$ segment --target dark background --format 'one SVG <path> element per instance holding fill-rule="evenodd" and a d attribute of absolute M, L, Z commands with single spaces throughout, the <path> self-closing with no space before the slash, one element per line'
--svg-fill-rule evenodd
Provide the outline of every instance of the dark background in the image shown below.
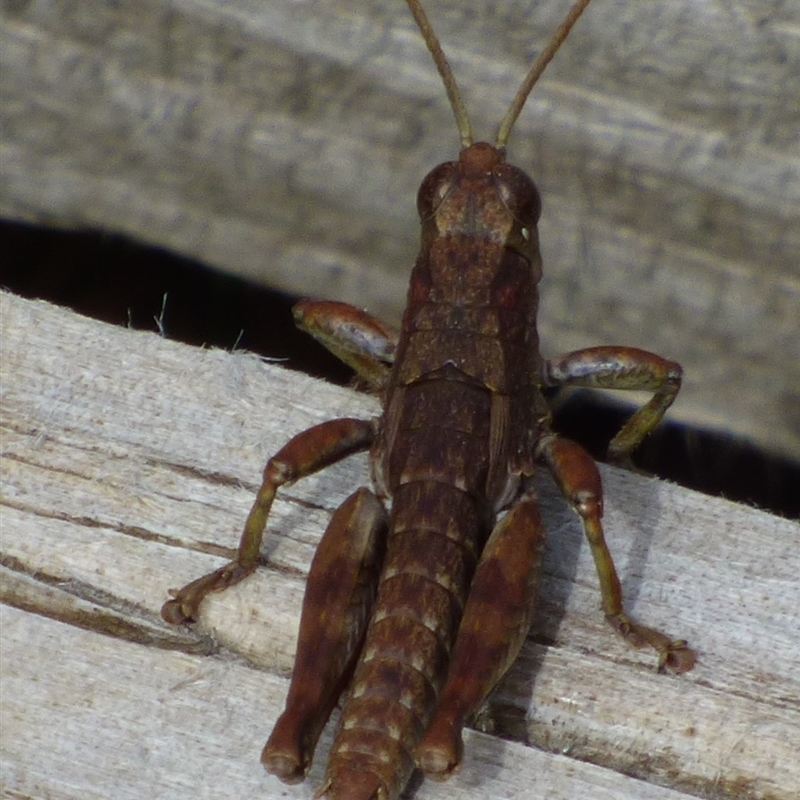
<path fill-rule="evenodd" d="M 68 232 L 0 221 L 0 286 L 22 296 L 45 299 L 91 317 L 137 329 L 160 331 L 167 337 L 200 346 L 248 350 L 264 356 L 286 359 L 284 365 L 344 385 L 350 380 L 351 372 L 309 337 L 294 329 L 290 309 L 297 299 L 227 275 L 157 248 L 141 246 L 124 238 L 92 232 Z M 694 429 L 667 420 L 637 449 L 636 462 L 641 469 L 693 489 L 750 504 L 792 518 L 800 518 L 800 464 L 759 450 L 747 442 L 713 432 Z M 596 458 L 601 458 L 607 444 L 631 410 L 629 403 L 610 401 L 589 390 L 562 391 L 552 396 L 556 430 L 584 444 Z"/>

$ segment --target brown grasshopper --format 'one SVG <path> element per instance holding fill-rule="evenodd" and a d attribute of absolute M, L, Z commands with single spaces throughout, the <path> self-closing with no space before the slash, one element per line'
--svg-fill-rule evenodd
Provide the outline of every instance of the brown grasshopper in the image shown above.
<path fill-rule="evenodd" d="M 470 124 L 447 61 L 418 0 L 407 1 L 444 82 L 463 143 L 458 161 L 438 165 L 424 180 L 417 196 L 423 236 L 399 336 L 367 314 L 344 304 L 304 301 L 293 309 L 297 322 L 356 370 L 360 382 L 382 394 L 384 413 L 377 419 L 334 419 L 296 435 L 268 463 L 233 562 L 173 593 L 161 613 L 171 623 L 195 620 L 203 597 L 239 582 L 256 569 L 264 529 L 277 489 L 359 451 L 371 450 L 373 491 L 361 487 L 336 510 L 312 561 L 303 606 L 295 666 L 286 705 L 261 755 L 267 769 L 289 784 L 305 778 L 319 737 L 342 692 L 347 692 L 320 794 L 335 800 L 394 800 L 417 767 L 430 777 L 443 779 L 458 768 L 462 754 L 461 730 L 516 658 L 529 629 L 545 538 L 532 479 L 537 463 L 545 465 L 581 519 L 596 563 L 605 615 L 615 630 L 634 646 L 649 645 L 659 653 L 659 668 L 681 673 L 692 668 L 696 658 L 687 645 L 633 620 L 623 609 L 620 584 L 602 530 L 602 486 L 596 465 L 580 446 L 553 433 L 542 388 L 569 385 L 653 391 L 651 400 L 633 414 L 609 444 L 609 459 L 621 463 L 660 420 L 680 389 L 681 366 L 651 353 L 627 347 L 593 347 L 547 361 L 539 355 L 536 323 L 541 262 L 538 244 L 539 194 L 531 178 L 505 161 L 505 144 L 530 90 L 590 0 L 577 1 L 530 70 L 499 129 L 495 145 L 473 141 Z"/>

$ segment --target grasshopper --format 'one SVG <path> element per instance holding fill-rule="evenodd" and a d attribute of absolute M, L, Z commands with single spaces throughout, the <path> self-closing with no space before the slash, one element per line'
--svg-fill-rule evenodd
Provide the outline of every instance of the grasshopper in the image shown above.
<path fill-rule="evenodd" d="M 530 90 L 590 0 L 577 1 L 529 71 L 492 144 L 473 141 L 471 127 L 448 62 L 418 0 L 406 0 L 442 77 L 463 145 L 457 161 L 440 164 L 422 182 L 417 202 L 423 235 L 399 335 L 364 312 L 341 303 L 302 300 L 294 309 L 295 320 L 355 370 L 360 382 L 383 397 L 383 414 L 374 419 L 335 418 L 296 435 L 268 462 L 234 561 L 172 593 L 161 614 L 171 624 L 196 620 L 203 597 L 239 582 L 257 568 L 262 537 L 277 489 L 359 451 L 370 450 L 373 490 L 360 488 L 336 510 L 313 558 L 304 599 L 295 665 L 285 708 L 261 754 L 266 769 L 289 784 L 305 778 L 319 737 L 341 694 L 346 695 L 320 794 L 332 800 L 395 800 L 416 768 L 438 780 L 457 770 L 462 758 L 462 729 L 518 655 L 531 621 L 545 536 L 532 480 L 537 465 L 545 465 L 580 518 L 596 564 L 605 616 L 615 630 L 634 646 L 648 645 L 657 651 L 659 669 L 682 673 L 692 668 L 696 658 L 687 644 L 633 620 L 623 608 L 620 583 L 602 530 L 603 488 L 595 462 L 578 444 L 553 434 L 543 388 L 567 385 L 653 391 L 652 398 L 632 415 L 609 444 L 609 460 L 622 463 L 661 419 L 681 388 L 681 366 L 643 350 L 614 346 L 592 347 L 546 361 L 539 353 L 536 323 L 541 266 L 537 227 L 541 205 L 536 185 L 523 171 L 505 162 L 505 144 Z"/>

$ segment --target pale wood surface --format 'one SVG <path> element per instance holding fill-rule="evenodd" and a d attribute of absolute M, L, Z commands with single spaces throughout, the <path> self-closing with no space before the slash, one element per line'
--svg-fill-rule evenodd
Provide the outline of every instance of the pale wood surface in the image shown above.
<path fill-rule="evenodd" d="M 122 0 L 113 4 L 78 0 L 68 3 L 4 3 L 0 46 L 3 116 L 0 211 L 13 218 L 123 232 L 293 292 L 353 302 L 391 320 L 398 317 L 419 239 L 414 198 L 424 173 L 456 152 L 457 138 L 441 86 L 401 0 Z M 540 327 L 547 356 L 593 344 L 628 344 L 654 350 L 683 363 L 688 377 L 672 417 L 734 432 L 800 461 L 800 113 L 800 3 L 763 0 L 595 0 L 545 75 L 511 140 L 510 157 L 533 174 L 545 199 L 541 230 L 545 269 Z M 464 91 L 479 137 L 490 137 L 529 60 L 563 14 L 568 0 L 435 0 L 429 9 Z"/>
<path fill-rule="evenodd" d="M 356 457 L 283 491 L 276 503 L 264 549 L 267 566 L 238 588 L 205 602 L 202 630 L 174 629 L 157 616 L 168 590 L 215 567 L 233 551 L 267 457 L 294 432 L 331 416 L 376 413 L 375 401 L 260 361 L 250 355 L 203 350 L 85 319 L 64 310 L 3 294 L 0 298 L 2 394 L 2 627 L 0 631 L 0 779 L 5 796 L 45 798 L 310 798 L 325 762 L 320 756 L 306 785 L 288 789 L 262 773 L 258 754 L 286 695 L 306 569 L 332 508 L 366 477 L 366 459 Z M 798 639 L 800 599 L 800 524 L 605 467 L 607 529 L 629 600 L 641 618 L 687 638 L 700 652 L 696 670 L 680 678 L 656 675 L 651 654 L 631 651 L 602 623 L 595 574 L 577 521 L 544 476 L 540 491 L 549 534 L 539 613 L 523 654 L 487 707 L 482 723 L 514 741 L 469 731 L 463 772 L 449 783 L 421 785 L 416 800 L 507 798 L 674 800 L 683 797 L 794 799 L 800 791 L 800 684 Z"/>

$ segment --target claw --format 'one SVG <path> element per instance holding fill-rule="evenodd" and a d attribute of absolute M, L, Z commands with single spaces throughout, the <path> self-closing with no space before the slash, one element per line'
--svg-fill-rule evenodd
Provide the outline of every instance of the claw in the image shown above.
<path fill-rule="evenodd" d="M 187 613 L 181 600 L 176 598 L 168 601 L 161 607 L 161 616 L 164 621 L 173 625 L 177 625 L 196 621 L 191 613 Z M 175 590 L 170 590 L 170 594 L 175 596 L 179 593 Z"/>
<path fill-rule="evenodd" d="M 697 657 L 693 650 L 689 648 L 685 640 L 677 640 L 670 643 L 669 647 L 660 653 L 658 669 L 659 673 L 669 672 L 673 674 L 681 674 L 692 669 L 696 663 Z"/>
<path fill-rule="evenodd" d="M 254 568 L 245 567 L 235 561 L 229 563 L 215 571 L 191 582 L 179 590 L 169 590 L 173 598 L 162 606 L 161 615 L 164 620 L 171 624 L 191 623 L 197 621 L 200 604 L 207 595 L 213 592 L 221 591 L 239 582 L 252 572 Z"/>
<path fill-rule="evenodd" d="M 635 647 L 651 646 L 659 653 L 658 673 L 669 672 L 675 674 L 680 674 L 691 670 L 696 662 L 696 655 L 685 640 L 672 640 L 661 632 L 638 623 L 633 620 L 623 613 L 607 615 L 608 621 L 617 632 L 630 644 Z"/>

